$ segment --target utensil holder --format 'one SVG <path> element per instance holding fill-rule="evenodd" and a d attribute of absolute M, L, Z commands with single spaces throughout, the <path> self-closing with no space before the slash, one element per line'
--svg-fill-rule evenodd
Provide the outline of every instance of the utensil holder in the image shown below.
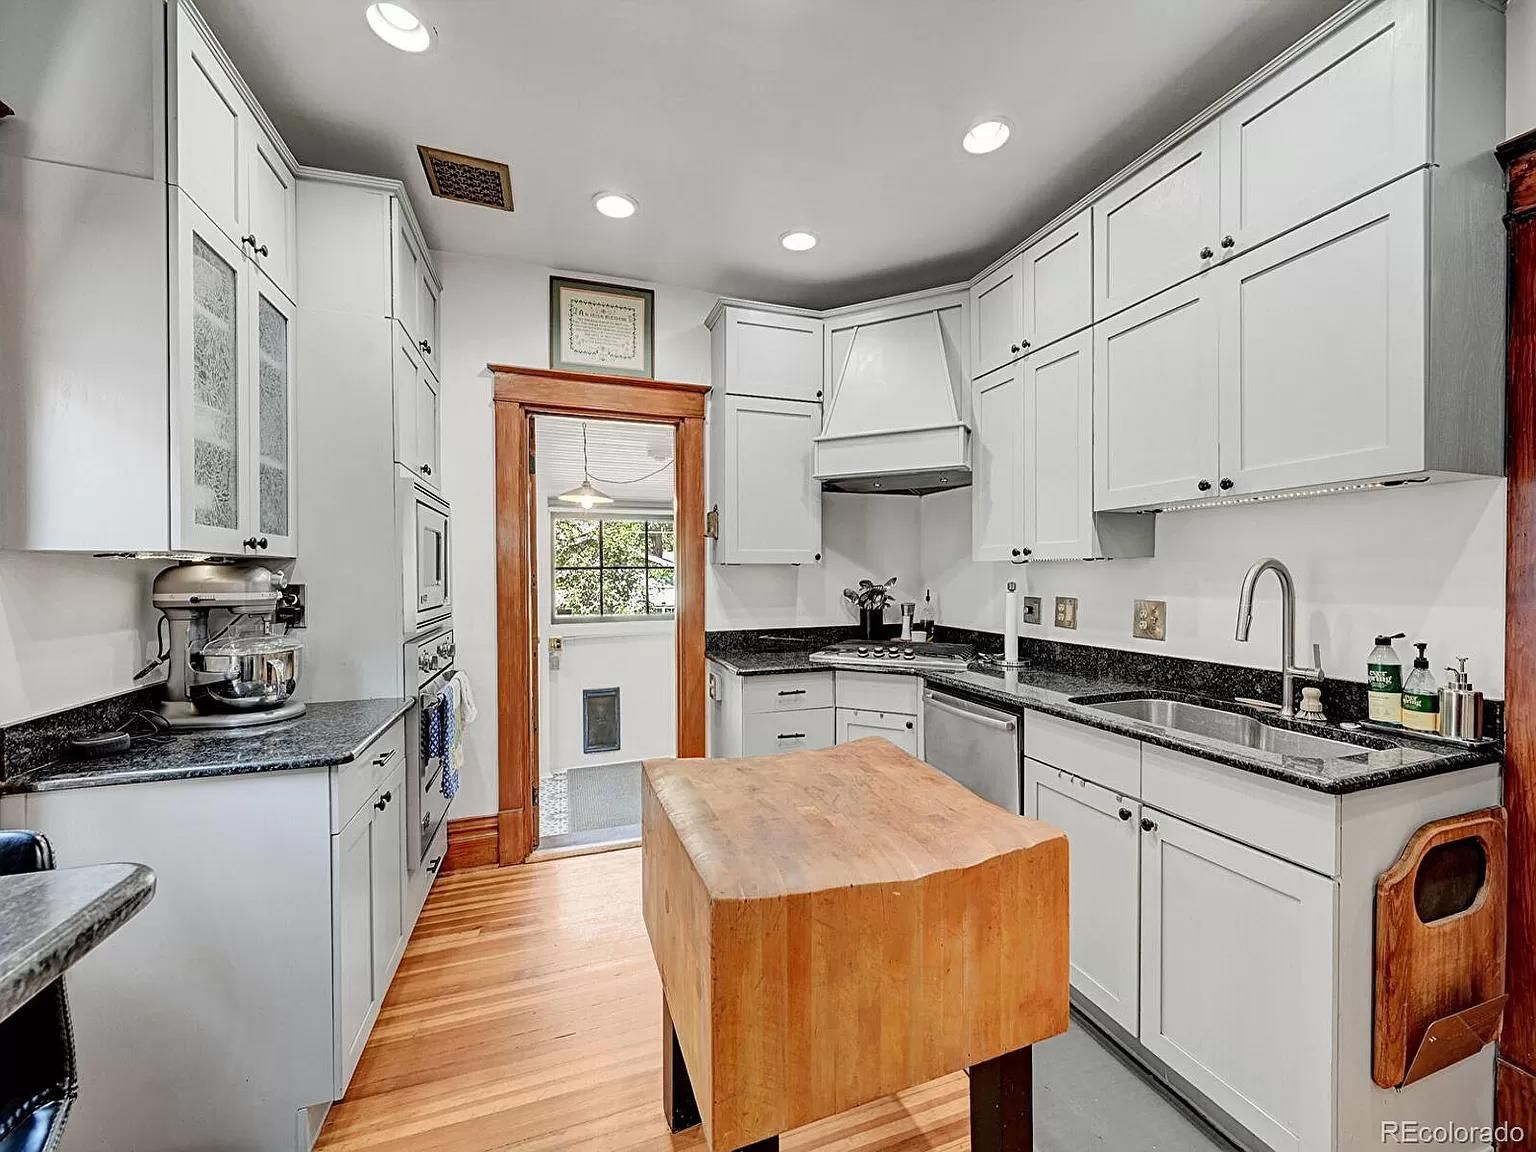
<path fill-rule="evenodd" d="M 861 635 L 864 640 L 871 641 L 879 639 L 879 632 L 883 624 L 884 608 L 859 608 Z"/>
<path fill-rule="evenodd" d="M 1377 879 L 1375 938 L 1373 1080 L 1381 1088 L 1401 1088 L 1467 1058 L 1498 1038 L 1505 1001 L 1507 858 L 1505 811 L 1497 807 L 1431 822 L 1417 829 L 1392 867 Z"/>

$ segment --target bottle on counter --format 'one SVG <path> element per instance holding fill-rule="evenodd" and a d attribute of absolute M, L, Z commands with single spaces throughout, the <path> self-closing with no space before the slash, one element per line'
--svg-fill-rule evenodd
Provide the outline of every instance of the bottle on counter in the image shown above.
<path fill-rule="evenodd" d="M 1393 640 L 1405 637 L 1404 632 L 1391 635 L 1377 635 L 1375 645 L 1368 658 L 1368 716 L 1371 721 L 1396 725 L 1402 724 L 1402 695 L 1403 689 L 1402 666 L 1393 646 Z"/>
<path fill-rule="evenodd" d="M 924 639 L 933 640 L 935 623 L 932 602 L 931 589 L 926 589 L 917 628 L 922 634 Z"/>
<path fill-rule="evenodd" d="M 1429 662 L 1426 655 L 1427 643 L 1415 643 L 1419 655 L 1414 659 L 1412 670 L 1403 684 L 1401 717 L 1403 726 L 1410 730 L 1439 733 L 1440 686 L 1429 670 Z"/>

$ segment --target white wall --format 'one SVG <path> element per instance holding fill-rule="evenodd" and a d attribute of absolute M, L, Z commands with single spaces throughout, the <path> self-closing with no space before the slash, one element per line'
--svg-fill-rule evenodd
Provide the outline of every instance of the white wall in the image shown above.
<path fill-rule="evenodd" d="M 1361 680 L 1375 633 L 1407 632 L 1398 649 L 1406 658 L 1409 641 L 1428 641 L 1433 670 L 1443 669 L 1452 656 L 1466 655 L 1475 685 L 1492 696 L 1503 695 L 1505 481 L 1478 480 L 1412 489 L 1375 491 L 1261 505 L 1159 514 L 1155 558 L 1091 563 L 978 564 L 970 561 L 969 489 L 922 498 L 922 577 L 933 586 L 939 623 L 1001 631 L 1003 585 L 1018 579 L 1021 593 L 1043 596 L 1044 626 L 1020 627 L 1029 636 L 1278 669 L 1279 584 L 1268 575 L 1260 586 L 1249 643 L 1234 640 L 1238 596 L 1245 571 L 1260 556 L 1277 556 L 1292 570 L 1297 586 L 1298 655 L 1305 661 L 1313 643 L 1321 644 L 1325 671 L 1340 679 Z M 1130 634 L 1134 599 L 1163 599 L 1168 603 L 1166 642 L 1134 640 Z M 1079 597 L 1079 624 L 1076 632 L 1052 627 L 1052 596 Z"/>
<path fill-rule="evenodd" d="M 1506 19 L 1506 139 L 1536 128 L 1536 0 L 1509 0 Z"/>
<path fill-rule="evenodd" d="M 154 651 L 157 614 L 150 605 L 150 584 L 165 562 L 113 560 L 67 554 L 0 552 L 0 725 L 6 725 L 126 691 L 135 685 L 132 678 Z"/>

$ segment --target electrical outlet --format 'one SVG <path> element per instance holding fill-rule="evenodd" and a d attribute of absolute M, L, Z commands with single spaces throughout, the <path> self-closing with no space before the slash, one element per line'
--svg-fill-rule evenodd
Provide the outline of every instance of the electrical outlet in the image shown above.
<path fill-rule="evenodd" d="M 1133 623 L 1133 637 L 1161 641 L 1165 640 L 1166 624 L 1166 602 L 1159 600 L 1143 600 L 1139 599 L 1135 601 Z"/>
<path fill-rule="evenodd" d="M 289 629 L 306 627 L 306 585 L 302 583 L 287 584 L 281 593 L 274 615 L 275 622 L 285 625 Z"/>
<path fill-rule="evenodd" d="M 1023 623 L 1037 625 L 1041 624 L 1042 599 L 1038 596 L 1025 596 L 1021 598 Z"/>
<path fill-rule="evenodd" d="M 1077 626 L 1078 598 L 1072 597 L 1056 596 L 1054 602 L 1054 622 L 1056 627 L 1075 630 Z"/>

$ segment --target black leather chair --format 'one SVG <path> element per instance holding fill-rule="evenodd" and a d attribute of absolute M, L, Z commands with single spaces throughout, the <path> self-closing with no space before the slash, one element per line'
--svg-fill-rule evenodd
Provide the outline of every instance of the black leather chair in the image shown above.
<path fill-rule="evenodd" d="M 56 1147 L 78 1088 L 73 1036 L 63 982 L 60 978 L 0 1023 L 0 1152 L 49 1152 Z M 55 866 L 51 847 L 45 837 L 29 831 L 0 831 L 0 876 L 51 870 Z"/>

